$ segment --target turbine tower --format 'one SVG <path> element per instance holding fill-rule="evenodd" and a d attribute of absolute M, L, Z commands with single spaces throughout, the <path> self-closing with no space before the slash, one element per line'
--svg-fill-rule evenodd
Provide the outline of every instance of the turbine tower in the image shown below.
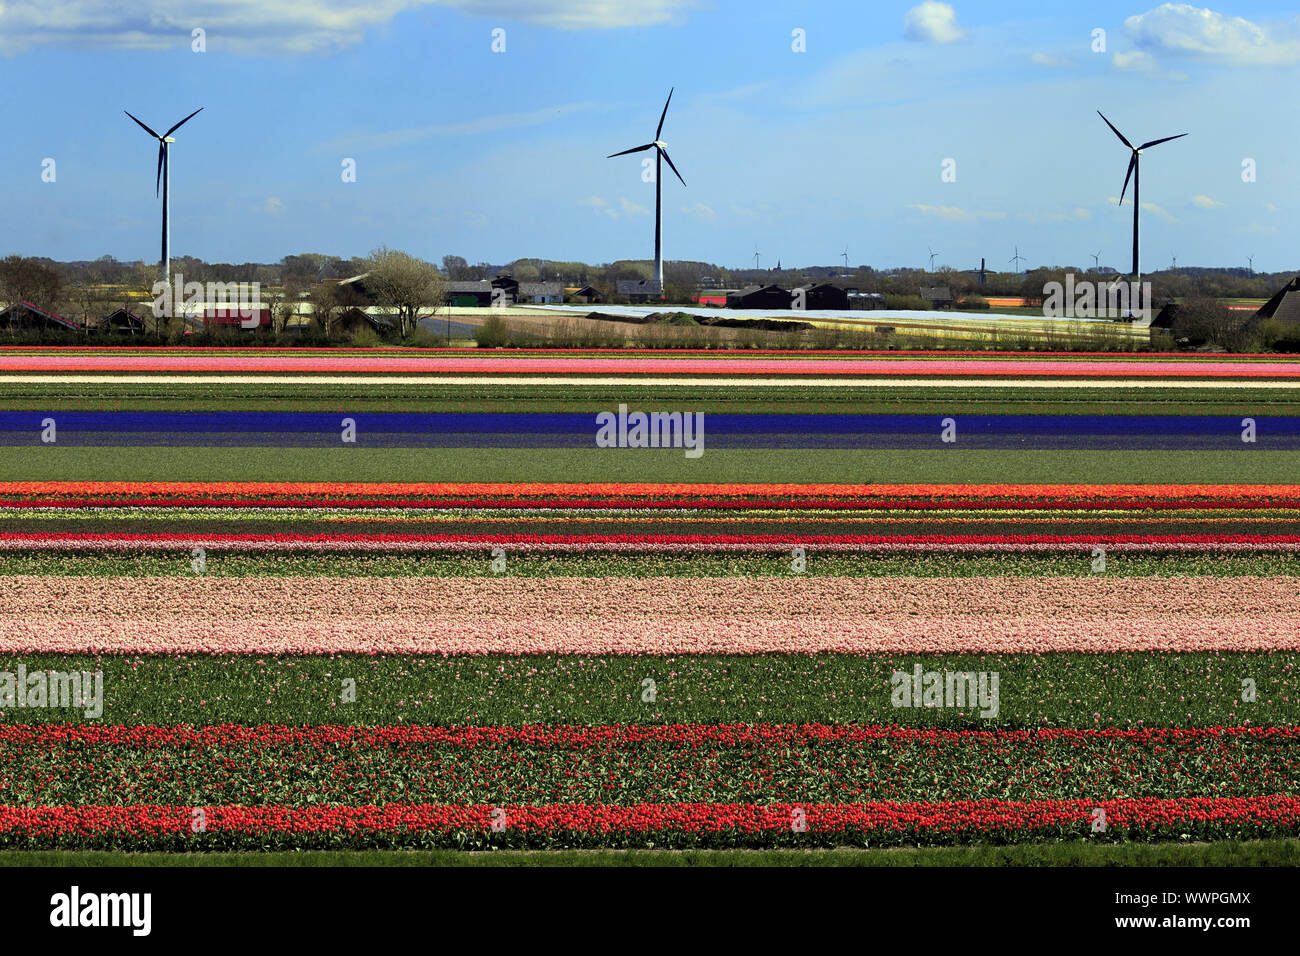
<path fill-rule="evenodd" d="M 755 262 L 755 270 L 757 271 L 759 268 L 759 262 L 760 254 L 756 245 L 754 254 L 753 255 Z"/>
<path fill-rule="evenodd" d="M 1139 214 L 1140 210 L 1139 191 L 1139 179 L 1140 175 L 1139 160 L 1141 153 L 1148 148 L 1188 135 L 1184 133 L 1147 142 L 1135 148 L 1099 110 L 1098 115 L 1102 118 L 1124 145 L 1131 149 L 1131 158 L 1119 201 L 1121 205 L 1131 177 L 1134 185 L 1133 216 L 1132 275 L 1135 280 L 1139 278 Z"/>
<path fill-rule="evenodd" d="M 1250 275 L 1253 276 L 1254 272 L 1253 271 L 1253 256 L 1248 256 L 1248 259 Z"/>
<path fill-rule="evenodd" d="M 1101 251 L 1100 249 L 1096 254 L 1092 254 L 1092 258 L 1094 258 L 1094 271 L 1099 271 L 1099 258 Z"/>
<path fill-rule="evenodd" d="M 1014 246 L 1015 255 L 1007 261 L 1015 263 L 1017 272 L 1020 272 L 1018 262 L 1025 258 L 1019 255 L 1018 250 L 1018 246 Z"/>
<path fill-rule="evenodd" d="M 848 259 L 847 244 L 842 255 L 844 259 L 845 268 L 846 274 L 848 270 Z"/>
<path fill-rule="evenodd" d="M 938 253 L 926 246 L 929 251 L 929 271 L 932 272 L 934 271 L 934 261 L 939 253 Z"/>
<path fill-rule="evenodd" d="M 161 185 L 162 209 L 161 263 L 163 280 L 169 287 L 171 283 L 170 268 L 169 197 L 169 146 L 176 141 L 171 135 L 190 119 L 203 109 L 202 107 L 175 124 L 161 136 L 127 111 L 123 110 L 133 121 L 159 142 L 156 182 L 156 196 Z"/>
<path fill-rule="evenodd" d="M 686 184 L 666 151 L 667 144 L 660 137 L 673 91 L 671 88 L 657 127 L 654 142 L 612 154 L 608 158 L 654 149 L 656 158 L 655 184 L 656 188 L 655 232 L 655 279 L 659 284 L 660 293 L 662 294 L 663 284 L 662 239 L 662 212 L 661 177 L 662 163 L 665 159 L 684 187 Z"/>

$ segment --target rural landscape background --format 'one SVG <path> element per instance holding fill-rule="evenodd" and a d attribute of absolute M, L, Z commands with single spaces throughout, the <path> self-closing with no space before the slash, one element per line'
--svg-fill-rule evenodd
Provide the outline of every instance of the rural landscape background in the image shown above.
<path fill-rule="evenodd" d="M 1178 4 L 757 4 L 572 0 L 208 5 L 130 0 L 124 4 L 0 5 L 6 105 L 23 119 L 22 149 L 6 150 L 8 230 L 0 259 L 0 863 L 18 866 L 599 866 L 1110 867 L 1293 866 L 1300 855 L 1300 250 L 1294 229 L 1295 108 L 1284 95 L 1300 70 L 1300 12 L 1269 3 L 1233 10 Z M 1113 876 L 1080 931 L 1147 917 L 1231 935 L 1261 920 L 1246 898 L 1135 904 Z M 1026 907 L 1050 914 L 1069 894 L 1031 874 Z M 1107 312 L 1104 296 L 1122 285 L 1136 296 Z M 77 925 L 54 900 L 42 923 Z"/>

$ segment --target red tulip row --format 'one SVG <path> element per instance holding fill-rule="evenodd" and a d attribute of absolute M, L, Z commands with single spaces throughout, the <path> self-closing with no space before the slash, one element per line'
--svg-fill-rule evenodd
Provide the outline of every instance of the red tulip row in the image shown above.
<path fill-rule="evenodd" d="M 0 846 L 110 845 L 120 848 L 244 845 L 466 845 L 484 841 L 513 845 L 644 845 L 648 838 L 658 845 L 846 844 L 913 842 L 936 843 L 1021 840 L 1136 839 L 1274 836 L 1300 834 L 1300 796 L 1271 795 L 1256 797 L 1147 798 L 1084 800 L 820 803 L 800 804 L 674 803 L 625 806 L 590 804 L 523 806 L 400 804 L 353 806 L 104 806 L 0 807 Z"/>

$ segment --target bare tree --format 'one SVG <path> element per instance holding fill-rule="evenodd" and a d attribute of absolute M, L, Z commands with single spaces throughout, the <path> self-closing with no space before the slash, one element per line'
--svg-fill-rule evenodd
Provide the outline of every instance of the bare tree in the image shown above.
<path fill-rule="evenodd" d="M 372 253 L 367 262 L 369 274 L 364 282 L 380 305 L 397 308 L 401 337 L 408 338 L 416 326 L 422 309 L 436 308 L 443 302 L 445 285 L 442 276 L 434 265 L 397 250 L 381 247 Z"/>
<path fill-rule="evenodd" d="M 340 305 L 337 294 L 337 283 L 332 281 L 322 281 L 312 288 L 310 297 L 313 308 L 313 315 L 316 322 L 328 338 L 333 332 L 333 324 L 340 311 Z"/>

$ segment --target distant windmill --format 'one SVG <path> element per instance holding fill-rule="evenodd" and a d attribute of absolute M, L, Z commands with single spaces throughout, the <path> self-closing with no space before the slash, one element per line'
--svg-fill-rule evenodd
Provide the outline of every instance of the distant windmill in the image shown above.
<path fill-rule="evenodd" d="M 982 256 L 981 260 L 981 264 L 978 270 L 968 270 L 969 273 L 978 275 L 978 282 L 980 286 L 984 286 L 986 284 L 987 272 L 984 258 Z"/>
<path fill-rule="evenodd" d="M 1092 254 L 1092 258 L 1094 258 L 1094 271 L 1099 271 L 1099 258 L 1101 250 L 1099 250 L 1097 254 Z"/>
<path fill-rule="evenodd" d="M 754 254 L 755 266 L 755 270 L 759 270 L 759 262 L 760 254 L 756 246 Z"/>
<path fill-rule="evenodd" d="M 1019 255 L 1018 250 L 1018 246 L 1014 246 L 1015 253 L 1012 258 L 1007 261 L 1016 263 L 1016 271 L 1020 272 L 1018 262 L 1025 258 Z"/>
<path fill-rule="evenodd" d="M 931 249 L 929 251 L 929 271 L 932 272 L 934 271 L 934 261 L 939 253 L 936 252 Z"/>
<path fill-rule="evenodd" d="M 1177 263 L 1176 256 L 1171 251 L 1171 271 L 1177 271 Z"/>
<path fill-rule="evenodd" d="M 846 273 L 848 268 L 848 259 L 847 244 L 842 255 L 844 261 Z"/>
<path fill-rule="evenodd" d="M 685 183 L 666 151 L 667 145 L 660 137 L 673 91 L 671 88 L 656 131 L 655 140 L 650 143 L 612 154 L 608 158 L 654 149 L 656 157 L 656 173 L 655 177 L 656 193 L 655 232 L 655 278 L 662 291 L 663 275 L 662 248 L 662 213 L 661 178 L 662 161 L 666 160 L 674 173 L 685 187 Z"/>
<path fill-rule="evenodd" d="M 162 212 L 161 264 L 163 281 L 170 284 L 169 182 L 169 146 L 176 141 L 171 134 L 204 108 L 200 108 L 187 116 L 160 135 L 127 111 L 123 111 L 143 129 L 159 142 L 156 182 L 156 196 L 161 186 Z"/>
<path fill-rule="evenodd" d="M 1253 256 L 1248 256 L 1248 259 L 1250 275 L 1253 276 L 1254 273 L 1253 268 Z"/>
<path fill-rule="evenodd" d="M 1131 157 L 1126 177 L 1119 201 L 1122 204 L 1130 177 L 1134 185 L 1133 214 L 1133 250 L 1131 275 L 1136 279 L 1139 275 L 1139 216 L 1140 211 L 1139 188 L 1139 158 L 1141 153 L 1148 148 L 1188 135 L 1184 133 L 1147 142 L 1135 148 L 1099 110 L 1098 113 L 1115 134 L 1131 151 Z"/>

